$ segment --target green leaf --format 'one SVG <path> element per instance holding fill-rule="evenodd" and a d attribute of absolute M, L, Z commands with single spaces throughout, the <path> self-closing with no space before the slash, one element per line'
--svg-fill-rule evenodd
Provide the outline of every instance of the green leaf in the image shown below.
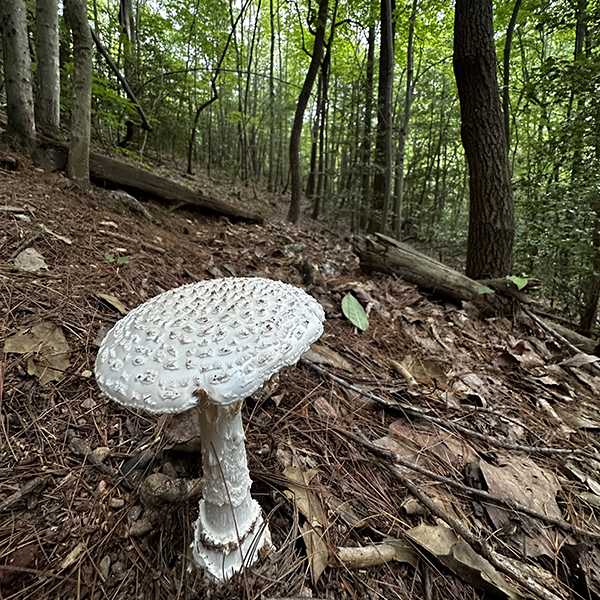
<path fill-rule="evenodd" d="M 355 326 L 364 331 L 368 328 L 369 324 L 368 318 L 364 309 L 355 297 L 349 292 L 342 300 L 342 312 Z"/>
<path fill-rule="evenodd" d="M 482 295 L 487 294 L 494 294 L 495 292 L 494 290 L 489 287 L 484 285 L 480 285 L 478 288 L 478 294 Z"/>
<path fill-rule="evenodd" d="M 116 262 L 117 262 L 118 265 L 122 265 L 130 263 L 129 262 L 129 258 L 127 257 L 119 257 Z"/>
<path fill-rule="evenodd" d="M 517 286 L 518 290 L 522 290 L 527 284 L 528 283 L 528 279 L 522 277 L 514 276 L 507 276 L 506 279 L 511 281 Z"/>
<path fill-rule="evenodd" d="M 115 257 L 113 253 L 106 253 L 104 256 L 105 259 L 109 262 L 115 262 Z"/>

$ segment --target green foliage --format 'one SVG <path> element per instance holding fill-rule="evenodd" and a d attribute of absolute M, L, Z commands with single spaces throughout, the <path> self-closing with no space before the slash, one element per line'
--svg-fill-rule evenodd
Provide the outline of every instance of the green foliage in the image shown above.
<path fill-rule="evenodd" d="M 480 295 L 490 294 L 494 294 L 495 292 L 494 290 L 489 287 L 484 285 L 480 285 L 478 288 L 477 293 Z"/>
<path fill-rule="evenodd" d="M 520 277 L 513 275 L 509 275 L 511 276 L 506 276 L 506 279 L 512 282 L 517 286 L 518 290 L 521 290 L 525 288 L 528 282 L 528 279 L 524 277 Z"/>
<path fill-rule="evenodd" d="M 288 182 L 288 141 L 295 108 L 310 59 L 314 39 L 306 24 L 316 18 L 315 2 L 276 3 L 272 30 L 268 3 L 251 0 L 246 4 L 220 0 L 183 3 L 172 0 L 137 3 L 138 43 L 124 52 L 124 38 L 113 3 L 98 0 L 94 5 L 92 25 L 135 92 L 155 130 L 147 134 L 137 131 L 128 148 L 116 151 L 138 161 L 141 152 L 159 160 L 168 155 L 186 157 L 197 109 L 216 92 L 219 98 L 199 115 L 193 149 L 193 162 L 260 190 L 272 168 L 273 190 L 282 191 Z M 586 3 L 533 0 L 522 3 L 513 40 L 510 75 L 510 153 L 516 214 L 515 271 L 543 279 L 544 291 L 558 305 L 579 313 L 584 282 L 594 273 L 594 228 L 600 169 L 600 9 L 597 1 L 587 3 L 586 36 L 579 58 L 574 58 L 578 6 Z M 442 0 L 419 0 L 414 35 L 414 87 L 404 160 L 404 192 L 401 214 L 402 233 L 410 241 L 423 241 L 460 270 L 469 227 L 469 180 L 461 142 L 461 120 L 452 64 L 453 42 L 453 6 Z M 373 166 L 363 163 L 361 151 L 365 129 L 367 29 L 379 21 L 379 3 L 359 1 L 338 4 L 337 27 L 332 43 L 325 125 L 322 183 L 322 206 L 326 220 L 361 231 L 378 218 L 377 208 L 362 202 L 362 175 L 373 178 Z M 93 132 L 103 146 L 113 147 L 123 138 L 125 120 L 139 121 L 136 111 L 103 59 L 96 54 L 93 94 Z M 412 1 L 396 2 L 394 109 L 393 138 L 396 174 L 405 98 L 408 33 Z M 501 79 L 504 43 L 515 0 L 494 1 L 495 38 Z M 315 136 L 317 88 L 315 84 L 303 128 L 301 154 L 303 177 L 308 175 L 311 144 Z M 63 52 L 61 77 L 63 121 L 67 123 L 71 100 L 72 65 L 67 52 Z M 376 97 L 371 124 L 371 162 L 375 146 Z M 274 36 L 272 96 L 269 79 L 271 65 L 271 32 Z M 376 95 L 379 47 L 376 41 L 374 90 Z M 61 22 L 61 38 L 68 49 L 69 32 Z M 234 34 L 230 31 L 242 8 L 246 7 Z M 327 40 L 331 32 L 332 4 L 326 30 Z M 518 286 L 527 278 L 512 278 Z"/>
<path fill-rule="evenodd" d="M 364 331 L 368 328 L 369 324 L 368 318 L 364 309 L 357 299 L 350 293 L 347 293 L 342 300 L 342 312 L 351 322 L 355 326 Z"/>
<path fill-rule="evenodd" d="M 115 263 L 120 266 L 124 265 L 129 263 L 129 258 L 124 256 L 117 257 L 112 253 L 106 253 L 104 256 L 105 260 L 106 260 L 111 263 Z"/>

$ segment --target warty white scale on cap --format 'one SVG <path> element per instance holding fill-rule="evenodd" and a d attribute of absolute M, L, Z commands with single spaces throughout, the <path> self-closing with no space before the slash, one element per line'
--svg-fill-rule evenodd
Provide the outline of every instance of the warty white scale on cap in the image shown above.
<path fill-rule="evenodd" d="M 112 399 L 126 406 L 140 408 L 157 413 L 173 413 L 185 411 L 197 403 L 194 391 L 202 389 L 217 403 L 228 404 L 247 398 L 282 367 L 294 364 L 323 331 L 324 310 L 315 299 L 301 289 L 289 284 L 263 278 L 226 278 L 189 284 L 163 293 L 134 309 L 108 332 L 101 344 L 95 366 L 96 378 L 101 389 Z"/>

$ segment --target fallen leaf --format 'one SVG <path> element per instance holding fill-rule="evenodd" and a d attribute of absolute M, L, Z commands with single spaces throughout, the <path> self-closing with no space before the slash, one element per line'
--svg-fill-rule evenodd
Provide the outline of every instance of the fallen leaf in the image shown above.
<path fill-rule="evenodd" d="M 30 354 L 27 365 L 29 374 L 39 377 L 42 386 L 51 381 L 59 381 L 64 377 L 64 373 L 70 366 L 69 354 L 70 348 L 64 336 L 60 327 L 50 322 L 43 321 L 30 328 L 26 328 L 6 339 L 4 351 L 7 353 Z"/>
<path fill-rule="evenodd" d="M 596 508 L 600 508 L 600 496 L 589 492 L 583 492 L 577 495 L 583 500 Z"/>
<path fill-rule="evenodd" d="M 305 517 L 311 525 L 315 527 L 327 525 L 327 519 L 321 502 L 309 487 L 311 481 L 317 473 L 316 469 L 311 469 L 304 471 L 297 467 L 286 467 L 283 473 L 289 480 L 287 484 L 288 489 L 283 493 L 291 500 L 295 499 L 298 509 Z"/>
<path fill-rule="evenodd" d="M 345 359 L 335 351 L 325 346 L 318 344 L 312 344 L 309 350 L 303 354 L 303 357 L 312 362 L 318 364 L 324 364 L 347 371 L 353 371 L 352 365 Z"/>
<path fill-rule="evenodd" d="M 49 269 L 42 255 L 38 251 L 33 248 L 27 248 L 20 252 L 15 259 L 15 265 L 19 270 L 27 272 L 37 273 L 42 269 Z"/>
<path fill-rule="evenodd" d="M 339 413 L 324 397 L 320 396 L 313 401 L 313 405 L 316 411 L 322 419 L 327 420 L 335 420 L 339 418 Z"/>
<path fill-rule="evenodd" d="M 453 530 L 444 525 L 433 526 L 421 525 L 406 532 L 406 536 L 433 555 L 462 579 L 477 588 L 498 596 L 510 599 L 515 599 L 520 597 L 515 587 L 484 558 L 479 555 L 463 540 L 457 536 Z"/>
<path fill-rule="evenodd" d="M 124 315 L 128 314 L 129 311 L 121 301 L 113 295 L 101 293 L 97 293 L 97 297 L 103 300 L 116 309 L 120 313 Z"/>
<path fill-rule="evenodd" d="M 319 532 L 308 523 L 304 523 L 300 528 L 306 548 L 313 585 L 315 586 L 329 562 L 329 553 L 328 548 Z"/>
<path fill-rule="evenodd" d="M 497 466 L 481 461 L 480 468 L 490 493 L 503 499 L 510 500 L 552 517 L 563 518 L 556 500 L 558 484 L 553 474 L 541 468 L 531 459 L 524 457 L 509 458 Z M 517 531 L 511 535 L 511 540 L 529 557 L 534 558 L 543 554 L 553 556 L 557 541 L 548 537 L 552 535 L 561 535 L 551 530 L 539 527 L 536 519 L 522 518 Z M 496 530 L 506 527 L 515 527 L 510 511 L 491 505 L 484 506 Z"/>
<path fill-rule="evenodd" d="M 59 240 L 69 245 L 72 245 L 72 241 L 68 238 L 64 236 L 58 234 L 49 229 L 46 225 L 40 223 L 38 226 L 41 229 L 45 232 Z"/>
<path fill-rule="evenodd" d="M 559 363 L 559 366 L 564 367 L 579 367 L 599 361 L 600 357 L 595 356 L 583 353 L 579 353 Z"/>
<path fill-rule="evenodd" d="M 85 542 L 81 542 L 75 546 L 75 548 L 64 558 L 59 567 L 59 571 L 65 570 L 72 565 L 84 554 L 86 550 L 86 546 Z"/>
<path fill-rule="evenodd" d="M 343 314 L 350 320 L 353 325 L 364 331 L 368 328 L 369 322 L 365 310 L 357 299 L 350 293 L 349 293 L 344 296 L 341 305 Z"/>

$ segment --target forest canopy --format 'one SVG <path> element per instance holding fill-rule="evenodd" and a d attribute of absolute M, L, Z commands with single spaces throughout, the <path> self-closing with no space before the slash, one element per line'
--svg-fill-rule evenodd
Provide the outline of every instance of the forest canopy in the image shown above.
<path fill-rule="evenodd" d="M 290 166 L 288 151 L 290 136 L 320 30 L 324 43 L 301 122 L 299 154 L 306 215 L 343 223 L 355 232 L 382 230 L 425 245 L 447 262 L 460 264 L 465 253 L 469 215 L 469 175 L 461 140 L 461 113 L 453 65 L 454 7 L 439 0 L 387 1 L 391 9 L 392 64 L 385 67 L 389 82 L 390 118 L 382 118 L 382 56 L 386 39 L 383 2 L 328 2 L 325 19 L 319 16 L 322 3 L 261 0 L 176 2 L 172 1 L 92 0 L 88 6 L 89 23 L 95 39 L 91 129 L 94 142 L 144 164 L 172 154 L 186 160 L 188 173 L 200 168 L 241 185 L 260 186 L 282 194 L 281 203 L 289 202 Z M 598 60 L 600 5 L 596 0 L 500 0 L 492 3 L 499 94 L 507 139 L 515 218 L 513 275 L 542 278 L 546 296 L 585 330 L 592 330 L 600 285 L 600 67 Z M 59 9 L 60 124 L 68 124 L 72 106 L 73 64 L 71 29 Z M 30 1 L 26 7 L 33 72 L 43 66 L 45 41 L 35 34 L 37 5 Z M 387 205 L 378 195 L 378 177 L 389 169 L 391 179 Z M 115 71 L 97 49 L 102 46 L 133 92 L 127 94 Z M 387 163 L 379 156 L 385 128 L 390 135 Z"/>

